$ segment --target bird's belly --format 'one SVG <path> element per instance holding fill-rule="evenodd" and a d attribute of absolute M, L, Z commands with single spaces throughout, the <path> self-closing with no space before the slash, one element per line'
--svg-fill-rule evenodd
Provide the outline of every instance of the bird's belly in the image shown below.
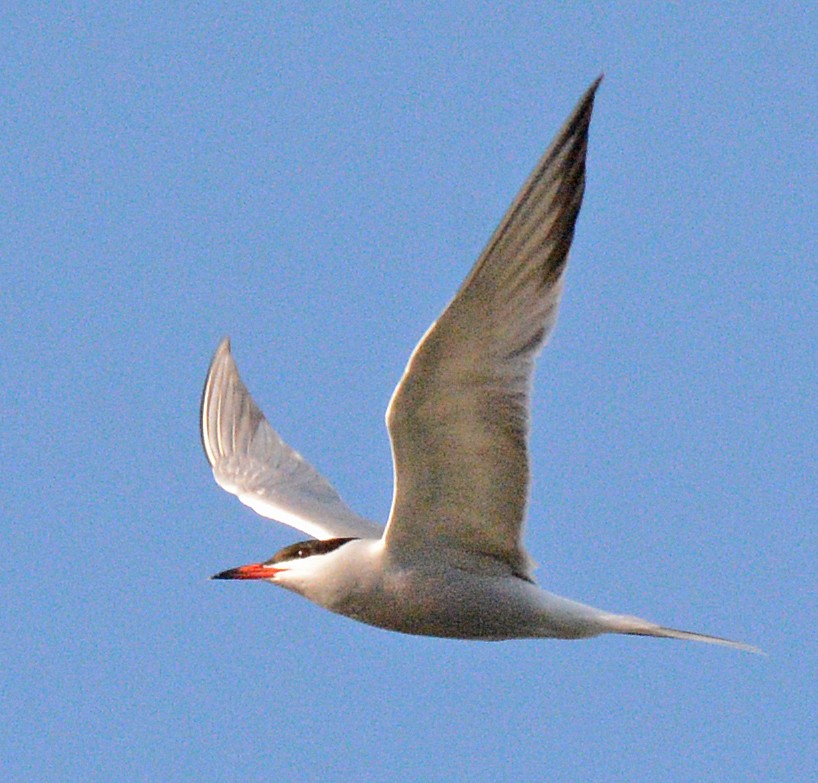
<path fill-rule="evenodd" d="M 349 590 L 342 598 L 325 604 L 326 608 L 368 624 L 403 633 L 453 638 L 494 640 L 552 635 L 543 626 L 543 615 L 538 596 L 543 594 L 534 585 L 512 576 L 482 576 L 459 570 L 450 570 L 443 573 L 421 569 L 407 568 L 398 570 Z"/>

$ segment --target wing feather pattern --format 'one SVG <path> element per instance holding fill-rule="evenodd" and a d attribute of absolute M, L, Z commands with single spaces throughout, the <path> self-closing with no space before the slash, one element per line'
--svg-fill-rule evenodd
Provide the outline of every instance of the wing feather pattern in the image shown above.
<path fill-rule="evenodd" d="M 204 449 L 217 483 L 260 515 L 291 526 L 315 538 L 364 537 L 381 538 L 382 527 L 356 514 L 345 504 L 331 484 L 295 451 L 285 443 L 269 424 L 242 382 L 230 350 L 229 338 L 225 338 L 218 347 L 211 364 L 204 387 L 201 406 L 201 433 Z"/>
<path fill-rule="evenodd" d="M 534 363 L 556 320 L 567 258 L 583 196 L 588 131 L 598 79 L 587 91 L 519 193 L 453 300 L 416 347 L 386 412 L 392 446 L 395 480 L 393 503 L 385 535 L 387 549 L 406 558 L 445 550 L 446 560 L 467 568 L 506 571 L 531 579 L 531 564 L 521 540 L 529 486 L 528 441 L 530 393 Z"/>

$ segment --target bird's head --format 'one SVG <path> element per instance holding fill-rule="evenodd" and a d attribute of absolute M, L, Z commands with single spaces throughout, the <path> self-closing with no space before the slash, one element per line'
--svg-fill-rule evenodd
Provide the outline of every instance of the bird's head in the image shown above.
<path fill-rule="evenodd" d="M 324 568 L 326 564 L 325 558 L 346 543 L 356 539 L 350 538 L 333 538 L 324 540 L 309 540 L 290 545 L 282 549 L 267 561 L 241 566 L 223 571 L 211 577 L 213 579 L 232 579 L 263 580 L 278 583 L 282 586 L 298 590 L 298 584 Z"/>

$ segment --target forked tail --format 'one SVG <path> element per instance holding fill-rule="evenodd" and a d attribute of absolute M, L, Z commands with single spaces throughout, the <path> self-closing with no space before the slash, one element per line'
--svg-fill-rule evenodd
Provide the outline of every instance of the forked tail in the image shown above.
<path fill-rule="evenodd" d="M 624 616 L 618 616 L 614 631 L 621 634 L 668 638 L 716 644 L 757 654 L 766 655 L 761 649 L 753 645 L 715 636 L 661 626 L 636 617 Z"/>

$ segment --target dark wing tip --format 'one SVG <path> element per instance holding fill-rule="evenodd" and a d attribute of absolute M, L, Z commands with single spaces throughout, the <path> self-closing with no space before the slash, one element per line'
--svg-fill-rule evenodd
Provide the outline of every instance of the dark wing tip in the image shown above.
<path fill-rule="evenodd" d="M 587 143 L 587 135 L 594 103 L 596 92 L 604 76 L 600 75 L 589 87 L 577 103 L 573 111 L 557 134 L 551 148 L 551 152 L 555 155 L 568 143 L 578 144 L 582 149 L 582 156 L 584 160 L 584 148 Z"/>
<path fill-rule="evenodd" d="M 598 88 L 603 78 L 602 73 L 589 87 L 577 103 L 574 110 L 565 123 L 562 129 L 557 135 L 557 139 L 562 139 L 575 137 L 579 135 L 586 135 L 589 126 L 594 103 L 595 96 Z"/>

